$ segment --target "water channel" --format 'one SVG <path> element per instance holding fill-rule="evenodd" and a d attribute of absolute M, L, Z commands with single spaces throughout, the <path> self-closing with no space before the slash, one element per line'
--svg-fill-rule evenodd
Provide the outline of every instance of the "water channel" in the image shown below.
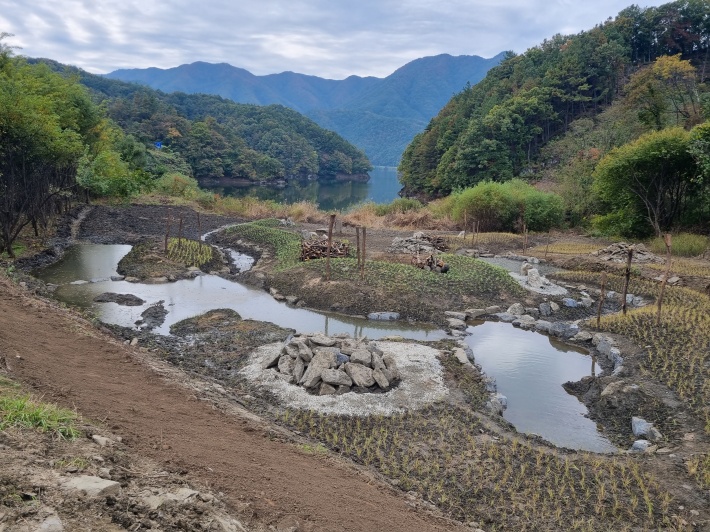
<path fill-rule="evenodd" d="M 36 273 L 44 282 L 58 285 L 54 296 L 67 304 L 88 309 L 102 322 L 132 327 L 147 307 L 162 300 L 169 312 L 164 323 L 153 332 L 169 335 L 170 324 L 219 308 L 231 308 L 244 318 L 271 322 L 303 332 L 347 333 L 355 337 L 367 336 L 370 340 L 396 335 L 416 340 L 437 340 L 447 336 L 444 331 L 403 322 L 380 322 L 295 308 L 273 299 L 269 294 L 214 275 L 204 275 L 193 279 L 161 284 L 143 284 L 109 280 L 115 274 L 118 262 L 132 247 L 123 245 L 80 244 L 68 249 L 62 260 Z M 476 360 L 487 374 L 496 378 L 499 391 L 508 397 L 508 408 L 503 416 L 520 431 L 538 434 L 556 445 L 596 452 L 611 452 L 616 449 L 597 432 L 596 424 L 584 416 L 586 409 L 576 398 L 566 393 L 561 384 L 591 374 L 592 359 L 584 351 L 537 333 L 515 329 L 510 324 L 491 322 L 478 322 L 467 329 L 471 334 L 465 340 L 473 350 Z M 96 303 L 93 298 L 105 292 L 112 292 L 136 295 L 147 302 L 140 306 L 122 306 L 115 303 Z"/>

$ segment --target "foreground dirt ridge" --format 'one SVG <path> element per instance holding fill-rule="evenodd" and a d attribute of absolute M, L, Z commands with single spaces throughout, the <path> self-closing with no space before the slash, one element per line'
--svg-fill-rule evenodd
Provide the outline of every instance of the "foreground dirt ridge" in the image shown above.
<path fill-rule="evenodd" d="M 200 400 L 194 389 L 174 381 L 176 371 L 165 368 L 161 375 L 145 363 L 145 356 L 96 332 L 73 313 L 24 294 L 5 278 L 0 280 L 1 351 L 8 376 L 21 382 L 46 399 L 76 410 L 90 419 L 99 420 L 122 438 L 124 445 L 134 452 L 163 464 L 169 471 L 181 473 L 224 494 L 225 500 L 241 519 L 256 525 L 295 522 L 298 530 L 402 530 L 456 530 L 461 525 L 413 508 L 415 504 L 377 480 L 339 462 L 302 452 L 298 447 L 284 442 L 253 416 L 241 416 L 233 408 L 228 416 L 213 403 Z"/>

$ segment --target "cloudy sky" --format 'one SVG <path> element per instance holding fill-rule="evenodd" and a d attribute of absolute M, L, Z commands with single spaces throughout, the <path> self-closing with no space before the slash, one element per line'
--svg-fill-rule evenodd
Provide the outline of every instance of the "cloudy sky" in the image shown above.
<path fill-rule="evenodd" d="M 31 57 L 45 57 L 83 68 L 94 73 L 106 73 L 120 68 L 171 67 L 196 61 L 225 62 L 248 70 L 257 75 L 290 71 L 340 80 L 351 75 L 384 77 L 412 59 L 439 54 L 493 56 L 504 50 L 522 52 L 556 33 L 575 33 L 594 26 L 631 4 L 632 0 L 360 0 L 123 0 L 119 1 L 71 0 L 0 0 L 0 31 L 15 34 L 5 43 L 20 46 L 19 54 Z M 658 6 L 667 1 L 635 1 L 642 6 Z"/>

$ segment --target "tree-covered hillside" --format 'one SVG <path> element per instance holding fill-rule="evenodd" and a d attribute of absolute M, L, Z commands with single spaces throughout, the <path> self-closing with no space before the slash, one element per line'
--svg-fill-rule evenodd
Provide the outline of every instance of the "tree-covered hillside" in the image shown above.
<path fill-rule="evenodd" d="M 487 180 L 503 181 L 516 176 L 530 176 L 540 172 L 544 165 L 556 164 L 556 160 L 542 160 L 541 151 L 550 141 L 563 135 L 581 118 L 597 120 L 600 113 L 622 97 L 629 105 L 642 108 L 649 117 L 656 112 L 653 105 L 672 106 L 673 101 L 653 102 L 662 96 L 652 88 L 646 90 L 648 80 L 640 79 L 636 88 L 628 84 L 631 75 L 651 64 L 659 57 L 678 54 L 696 65 L 699 82 L 705 80 L 710 42 L 710 3 L 706 0 L 681 0 L 658 7 L 644 9 L 632 6 L 620 12 L 618 16 L 577 35 L 557 35 L 520 55 L 509 54 L 500 65 L 490 70 L 484 80 L 456 95 L 406 149 L 400 168 L 403 182 L 408 192 L 441 195 Z M 699 104 L 682 118 L 683 126 L 690 127 L 702 120 Z M 657 127 L 658 123 L 647 123 L 646 130 Z"/>
<path fill-rule="evenodd" d="M 127 132 L 146 144 L 162 142 L 163 146 L 180 155 L 188 162 L 195 178 L 238 178 L 263 181 L 293 177 L 319 176 L 328 178 L 340 175 L 356 175 L 365 173 L 372 167 L 364 153 L 333 132 L 325 130 L 309 119 L 295 111 L 280 105 L 263 106 L 238 104 L 218 96 L 178 93 L 166 94 L 149 88 L 80 72 L 81 80 L 107 108 L 109 116 Z"/>
<path fill-rule="evenodd" d="M 351 76 L 343 80 L 331 80 L 289 72 L 262 76 L 256 76 L 243 69 L 224 64 L 211 64 L 199 62 L 164 70 L 155 68 L 118 70 L 107 75 L 108 78 L 141 83 L 166 92 L 179 91 L 189 93 L 216 94 L 240 103 L 284 105 L 307 115 L 322 127 L 334 130 L 364 151 L 375 165 L 397 165 L 404 148 L 453 95 L 468 84 L 474 84 L 484 77 L 488 69 L 500 62 L 502 54 L 488 60 L 477 56 L 453 56 L 443 54 L 438 56 L 421 58 L 407 64 L 385 78 Z"/>

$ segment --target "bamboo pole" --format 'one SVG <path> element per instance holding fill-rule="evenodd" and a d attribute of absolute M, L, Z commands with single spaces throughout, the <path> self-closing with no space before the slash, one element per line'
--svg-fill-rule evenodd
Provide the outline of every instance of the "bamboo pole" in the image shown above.
<path fill-rule="evenodd" d="M 625 315 L 627 312 L 627 298 L 628 288 L 630 280 L 631 270 L 631 265 L 634 251 L 633 247 L 629 247 L 628 254 L 625 272 L 625 279 L 623 287 L 622 298 L 622 313 Z"/>
<path fill-rule="evenodd" d="M 664 242 L 666 249 L 666 267 L 657 304 L 657 326 L 660 326 L 661 322 L 662 304 L 671 266 L 671 253 L 672 237 L 670 233 L 666 233 L 664 236 Z"/>
<path fill-rule="evenodd" d="M 329 281 L 331 280 L 331 267 L 330 263 L 332 243 L 333 229 L 334 224 L 336 215 L 331 213 L 329 221 L 328 236 L 328 241 L 326 255 L 326 280 Z"/>

